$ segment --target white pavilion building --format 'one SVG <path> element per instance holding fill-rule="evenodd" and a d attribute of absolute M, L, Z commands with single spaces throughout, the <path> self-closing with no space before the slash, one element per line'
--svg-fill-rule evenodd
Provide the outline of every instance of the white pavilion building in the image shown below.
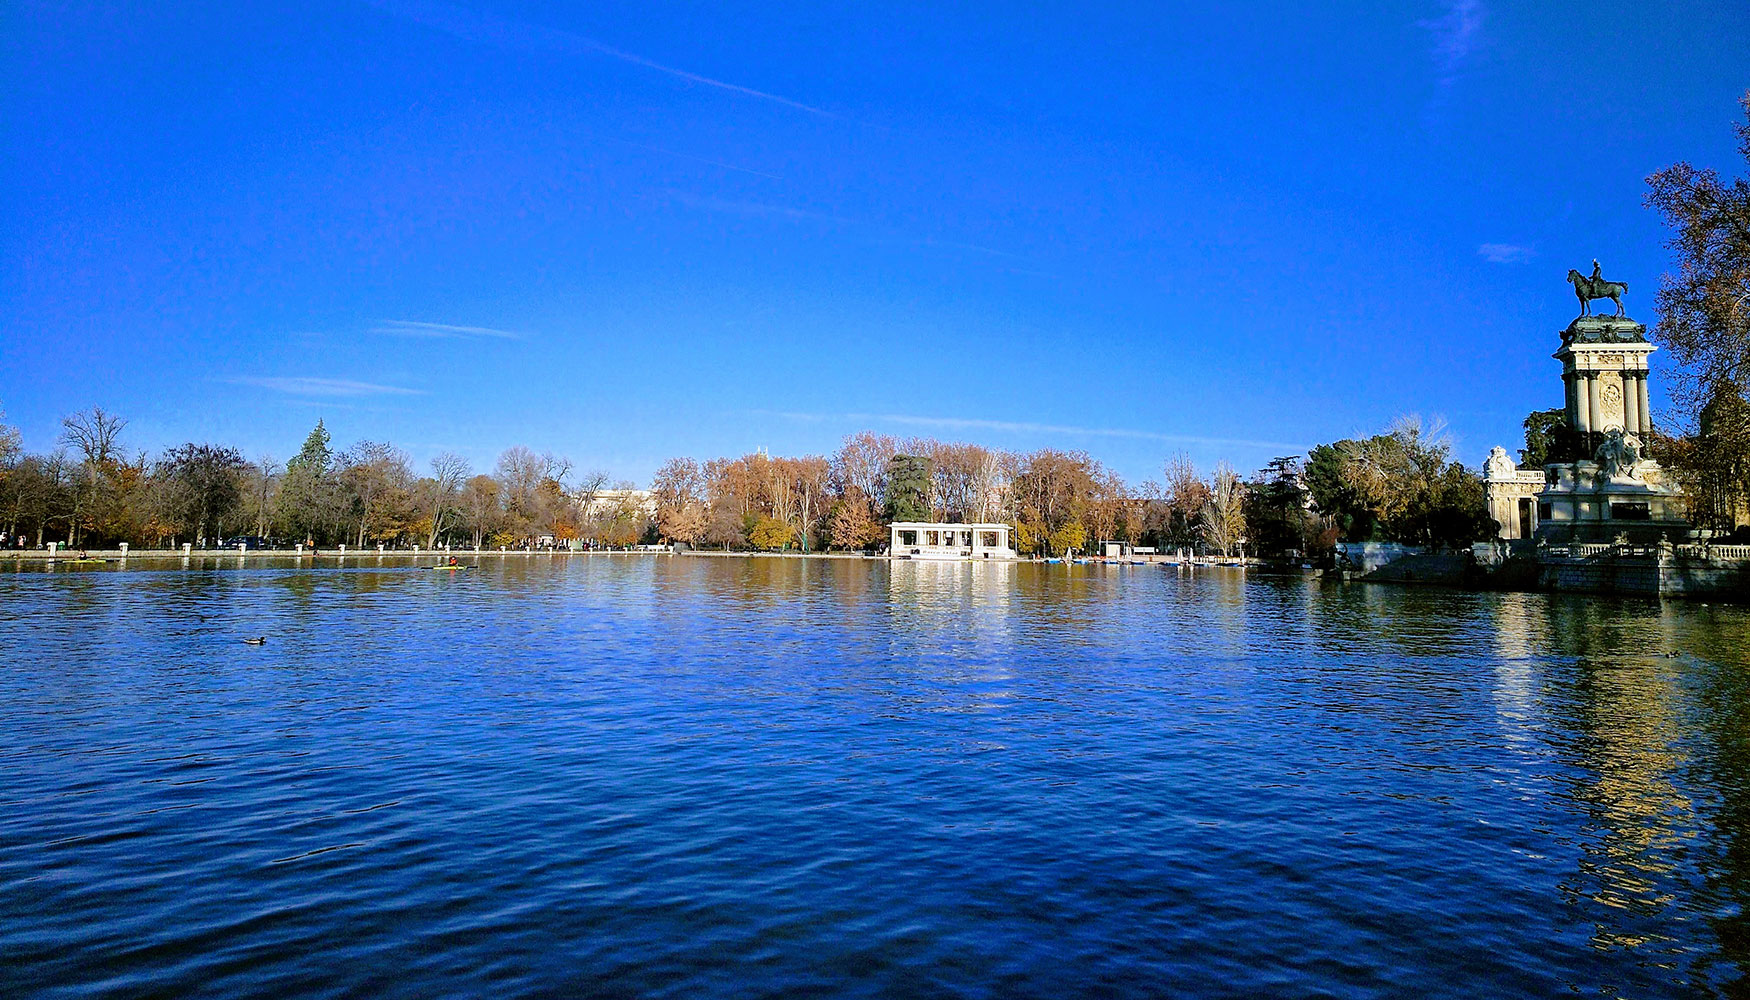
<path fill-rule="evenodd" d="M 1010 525 L 996 523 L 893 522 L 890 527 L 890 557 L 895 559 L 948 560 L 1013 559 L 1017 556 L 1010 543 Z"/>

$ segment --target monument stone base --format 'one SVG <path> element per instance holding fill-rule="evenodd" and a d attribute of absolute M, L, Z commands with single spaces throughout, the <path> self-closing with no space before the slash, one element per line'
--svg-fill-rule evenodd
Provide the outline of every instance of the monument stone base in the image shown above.
<path fill-rule="evenodd" d="M 1597 461 L 1582 460 L 1545 466 L 1546 487 L 1537 494 L 1538 510 L 1537 537 L 1551 543 L 1564 542 L 1591 543 L 1621 541 L 1649 543 L 1661 540 L 1682 541 L 1694 532 L 1685 515 L 1682 495 L 1665 481 L 1663 470 L 1653 460 L 1638 461 L 1632 468 L 1612 470 Z"/>

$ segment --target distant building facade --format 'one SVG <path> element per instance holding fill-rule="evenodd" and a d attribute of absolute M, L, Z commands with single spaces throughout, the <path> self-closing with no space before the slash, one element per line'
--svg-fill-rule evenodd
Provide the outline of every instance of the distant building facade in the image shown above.
<path fill-rule="evenodd" d="M 1016 554 L 1010 543 L 1011 526 L 1001 523 L 893 522 L 890 526 L 890 557 L 898 559 L 976 560 L 983 559 L 1015 559 Z"/>
<path fill-rule="evenodd" d="M 581 503 L 584 518 L 608 515 L 628 507 L 650 518 L 657 514 L 657 499 L 654 491 L 643 489 L 600 489 Z"/>

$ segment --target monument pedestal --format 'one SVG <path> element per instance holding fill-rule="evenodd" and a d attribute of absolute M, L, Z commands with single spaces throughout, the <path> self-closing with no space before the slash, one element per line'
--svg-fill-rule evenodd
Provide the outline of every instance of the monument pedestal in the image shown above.
<path fill-rule="evenodd" d="M 1574 433 L 1576 453 L 1562 457 L 1570 460 L 1591 457 L 1612 428 L 1646 443 L 1653 430 L 1648 394 L 1649 355 L 1658 348 L 1645 339 L 1645 326 L 1625 317 L 1584 316 L 1573 321 L 1560 335 L 1562 346 L 1552 357 L 1562 362 L 1567 422 Z"/>
<path fill-rule="evenodd" d="M 1693 530 L 1685 519 L 1682 495 L 1667 481 L 1659 464 L 1650 460 L 1641 460 L 1624 467 L 1592 460 L 1547 465 L 1545 469 L 1546 484 L 1537 496 L 1539 511 L 1537 536 L 1550 542 L 1610 542 L 1624 538 L 1637 543 L 1686 538 Z"/>

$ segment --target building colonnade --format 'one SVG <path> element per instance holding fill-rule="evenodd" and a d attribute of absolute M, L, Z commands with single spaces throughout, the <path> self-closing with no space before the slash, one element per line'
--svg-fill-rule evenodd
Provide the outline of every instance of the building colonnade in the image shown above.
<path fill-rule="evenodd" d="M 1572 370 L 1564 374 L 1567 416 L 1571 425 L 1583 434 L 1600 434 L 1608 429 L 1601 399 L 1600 370 Z M 1618 371 L 1622 387 L 1623 431 L 1645 439 L 1653 429 L 1649 403 L 1648 371 Z"/>

